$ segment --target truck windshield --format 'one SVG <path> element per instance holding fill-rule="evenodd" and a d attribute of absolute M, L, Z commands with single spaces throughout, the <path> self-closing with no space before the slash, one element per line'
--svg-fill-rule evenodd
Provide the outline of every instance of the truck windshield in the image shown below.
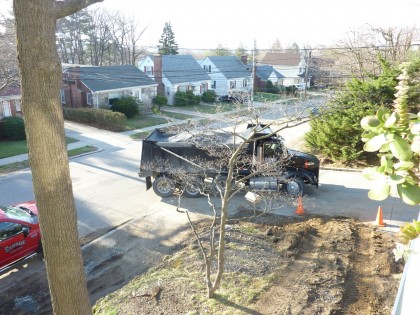
<path fill-rule="evenodd" d="M 264 146 L 264 156 L 265 158 L 270 157 L 278 157 L 280 154 L 281 156 L 281 145 L 280 147 L 279 143 L 274 142 L 271 142 L 269 143 L 265 143 Z"/>
<path fill-rule="evenodd" d="M 29 210 L 27 211 L 22 209 L 18 207 L 7 207 L 7 208 L 3 210 L 6 216 L 11 219 L 19 220 L 34 224 L 39 222 L 38 221 L 38 217 L 36 214 Z"/>

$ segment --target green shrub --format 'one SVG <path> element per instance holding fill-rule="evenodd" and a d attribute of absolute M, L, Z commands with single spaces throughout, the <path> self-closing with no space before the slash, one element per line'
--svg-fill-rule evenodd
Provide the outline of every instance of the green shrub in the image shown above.
<path fill-rule="evenodd" d="M 14 141 L 19 140 L 25 140 L 26 138 L 24 122 L 23 118 L 17 117 L 7 117 L 3 119 L 4 123 L 4 127 L 6 132 L 7 138 Z"/>
<path fill-rule="evenodd" d="M 156 95 L 156 97 L 152 100 L 153 104 L 160 106 L 158 107 L 162 106 L 166 106 L 168 104 L 168 100 L 166 96 L 162 95 Z"/>
<path fill-rule="evenodd" d="M 311 121 L 311 130 L 305 135 L 305 141 L 308 146 L 335 161 L 349 162 L 369 155 L 362 150 L 364 144 L 361 140 L 361 135 L 363 131 L 360 122 L 363 117 L 373 115 L 379 107 L 391 107 L 394 99 L 397 73 L 396 68 L 392 68 L 384 63 L 382 76 L 374 77 L 363 81 L 355 79 L 348 81 L 343 89 L 339 92 L 334 100 L 329 103 L 329 110 L 325 112 L 320 116 Z"/>
<path fill-rule="evenodd" d="M 360 120 L 367 115 L 374 114 L 376 106 L 371 104 L 358 103 L 348 107 L 335 105 L 327 112 L 321 113 L 321 115 L 310 122 L 311 130 L 305 136 L 305 141 L 308 146 L 326 156 L 334 161 L 350 162 L 359 159 L 363 153 L 363 143 L 360 136 L 361 132 Z"/>
<path fill-rule="evenodd" d="M 178 91 L 175 95 L 175 99 L 174 103 L 177 107 L 178 106 L 197 105 L 200 104 L 201 98 L 200 96 L 196 95 L 191 91 L 184 92 Z"/>
<path fill-rule="evenodd" d="M 7 132 L 6 134 L 5 124 L 4 120 L 0 120 L 0 140 L 8 138 L 7 137 Z"/>
<path fill-rule="evenodd" d="M 208 90 L 202 93 L 201 100 L 206 103 L 212 103 L 216 101 L 216 94 L 214 90 Z"/>
<path fill-rule="evenodd" d="M 265 92 L 268 93 L 278 94 L 280 92 L 280 88 L 277 86 L 273 85 L 272 81 L 268 80 L 267 81 L 265 85 Z"/>
<path fill-rule="evenodd" d="M 110 110 L 103 109 L 83 108 L 75 109 L 77 108 L 70 108 L 64 107 L 63 110 L 65 119 L 88 125 L 99 128 L 112 131 L 123 131 L 125 122 L 127 118 L 124 114 L 118 112 L 114 112 Z"/>
<path fill-rule="evenodd" d="M 127 118 L 131 118 L 136 116 L 139 115 L 140 109 L 142 105 L 141 101 L 138 99 L 130 96 L 126 96 L 116 100 L 115 101 L 111 106 L 111 110 L 115 112 L 119 112 L 124 114 Z"/>

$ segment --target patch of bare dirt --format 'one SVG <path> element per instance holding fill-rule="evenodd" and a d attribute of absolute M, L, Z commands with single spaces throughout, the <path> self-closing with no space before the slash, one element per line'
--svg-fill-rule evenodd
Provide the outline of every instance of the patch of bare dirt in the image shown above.
<path fill-rule="evenodd" d="M 167 260 L 153 271 L 157 276 L 150 275 L 147 279 L 140 277 L 129 284 L 128 289 L 124 289 L 107 299 L 98 302 L 96 311 L 99 315 L 111 305 L 120 314 L 291 314 L 319 314 L 378 315 L 391 313 L 403 266 L 395 262 L 391 252 L 395 242 L 395 235 L 389 234 L 347 218 L 306 217 L 302 218 L 293 218 L 265 216 L 250 221 L 236 220 L 228 226 L 225 277 L 222 286 L 229 289 L 222 289 L 212 303 L 207 303 L 203 274 L 203 266 L 197 256 L 190 253 L 199 250 L 192 239 L 188 241 L 185 249 Z M 244 287 L 244 279 L 250 279 L 262 282 L 256 279 L 270 279 L 269 283 L 251 298 L 245 301 L 234 297 L 230 292 L 232 287 L 238 287 L 246 296 L 254 287 L 252 280 Z M 167 277 L 165 270 L 172 270 L 173 274 Z"/>

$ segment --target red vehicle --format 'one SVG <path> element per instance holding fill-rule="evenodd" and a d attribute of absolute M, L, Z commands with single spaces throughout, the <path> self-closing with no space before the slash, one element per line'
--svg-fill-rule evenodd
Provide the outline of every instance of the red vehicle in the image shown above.
<path fill-rule="evenodd" d="M 28 202 L 9 207 L 4 207 L 0 206 L 0 272 L 8 268 L 12 265 L 24 259 L 31 257 L 40 252 L 42 252 L 41 237 L 38 219 L 38 211 L 35 202 Z"/>

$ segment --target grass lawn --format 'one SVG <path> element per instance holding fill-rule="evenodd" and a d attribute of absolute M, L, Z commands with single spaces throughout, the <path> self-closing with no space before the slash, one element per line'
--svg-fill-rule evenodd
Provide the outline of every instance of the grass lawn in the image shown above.
<path fill-rule="evenodd" d="M 284 97 L 278 94 L 266 93 L 260 92 L 256 92 L 254 95 L 254 101 L 263 102 L 268 102 L 277 101 L 283 99 Z"/>
<path fill-rule="evenodd" d="M 160 118 L 154 117 L 147 115 L 141 115 L 141 116 L 128 119 L 127 119 L 125 127 L 126 130 L 132 130 L 139 129 L 156 125 L 163 124 L 168 122 L 168 120 L 164 118 Z"/>
<path fill-rule="evenodd" d="M 9 157 L 21 154 L 25 154 L 28 153 L 27 142 L 26 140 L 21 140 L 19 141 L 0 141 L 0 159 Z M 73 138 L 67 137 L 66 136 L 67 142 L 67 144 L 75 142 L 79 141 L 78 140 Z"/>
<path fill-rule="evenodd" d="M 192 118 L 196 117 L 193 115 L 184 114 L 180 113 L 176 113 L 167 111 L 162 111 L 161 114 L 166 117 L 173 118 L 173 119 L 186 120 Z"/>
<path fill-rule="evenodd" d="M 12 163 L 5 165 L 0 166 L 0 176 L 29 167 L 29 162 L 30 161 L 26 160 L 21 162 Z M 98 148 L 89 145 L 84 147 L 73 149 L 68 151 L 68 157 L 71 157 L 90 152 L 98 150 L 96 149 Z"/>
<path fill-rule="evenodd" d="M 173 106 L 173 108 L 199 113 L 203 113 L 212 114 L 222 112 L 226 112 L 238 109 L 238 105 L 233 103 L 219 103 L 219 102 L 212 105 L 203 105 L 205 104 L 197 105 L 177 106 Z"/>

